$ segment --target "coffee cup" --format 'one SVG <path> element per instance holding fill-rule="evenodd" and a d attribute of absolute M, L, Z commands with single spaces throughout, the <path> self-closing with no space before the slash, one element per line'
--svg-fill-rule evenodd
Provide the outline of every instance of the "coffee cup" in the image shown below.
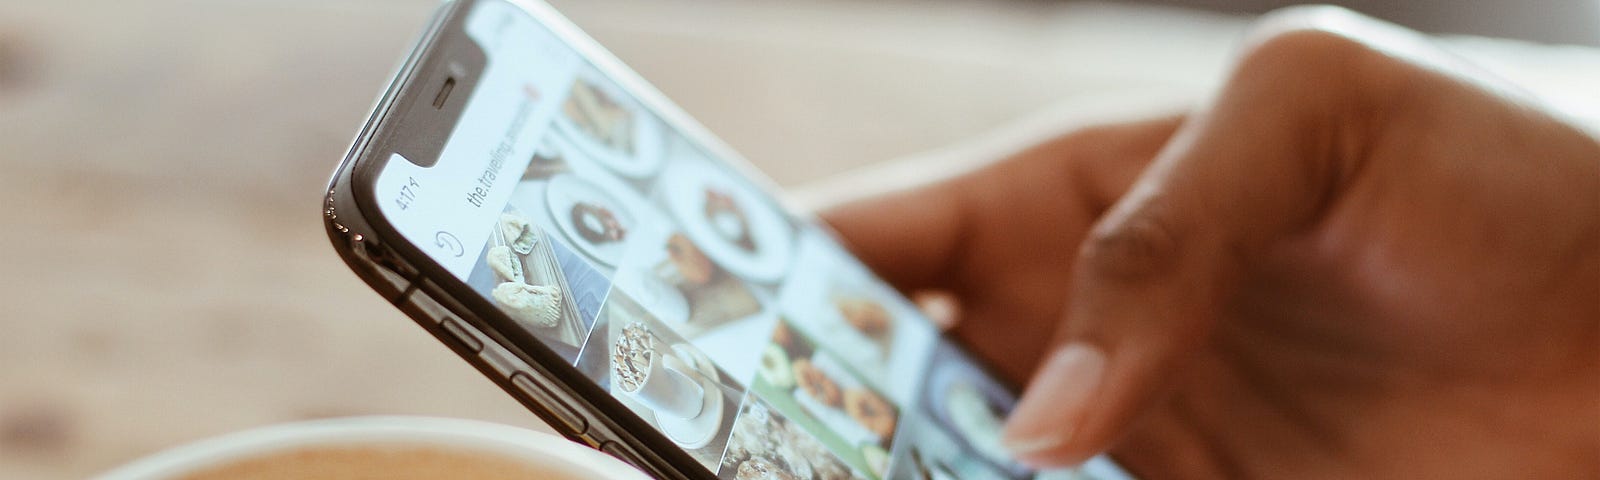
<path fill-rule="evenodd" d="M 636 399 L 659 414 L 672 415 L 678 418 L 692 418 L 699 415 L 704 407 L 707 393 L 703 385 L 697 379 L 700 375 L 689 370 L 686 364 L 674 356 L 661 356 L 659 361 L 653 363 L 649 374 L 638 390 L 629 393 Z"/>
<path fill-rule="evenodd" d="M 466 478 L 489 480 L 525 478 L 649 480 L 648 476 L 619 460 L 588 447 L 548 433 L 478 421 L 430 417 L 380 416 L 318 420 L 269 426 L 230 434 L 163 451 L 100 475 L 95 480 L 203 480 L 216 479 L 283 480 L 299 478 L 386 478 L 400 480 L 424 480 Z"/>
<path fill-rule="evenodd" d="M 699 380 L 699 374 L 694 372 L 667 348 L 660 348 L 660 343 L 642 323 L 627 325 L 613 348 L 613 368 L 619 389 L 657 413 L 687 419 L 699 415 L 704 407 L 707 392 Z"/>

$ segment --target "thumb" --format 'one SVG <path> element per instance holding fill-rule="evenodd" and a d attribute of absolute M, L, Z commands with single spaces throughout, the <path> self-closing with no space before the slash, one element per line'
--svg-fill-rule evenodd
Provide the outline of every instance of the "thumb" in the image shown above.
<path fill-rule="evenodd" d="M 1353 112 L 1368 108 L 1361 79 L 1345 72 L 1360 71 L 1374 54 L 1360 43 L 1337 34 L 1310 30 L 1281 32 L 1255 44 L 1242 60 L 1210 110 L 1190 118 L 1121 200 L 1097 223 L 1081 247 L 1074 268 L 1069 305 L 1058 348 L 1046 356 L 1004 430 L 1005 444 L 1024 462 L 1040 467 L 1073 466 L 1108 448 L 1150 404 L 1155 402 L 1172 373 L 1204 343 L 1232 293 L 1243 262 L 1274 240 L 1304 229 L 1313 222 L 1348 170 L 1338 147 L 1356 144 Z"/>

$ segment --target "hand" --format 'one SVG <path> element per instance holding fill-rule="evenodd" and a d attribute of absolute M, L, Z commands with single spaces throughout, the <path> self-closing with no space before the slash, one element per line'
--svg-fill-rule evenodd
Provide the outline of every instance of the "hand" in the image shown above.
<path fill-rule="evenodd" d="M 1016 383 L 1033 377 L 1005 432 L 1008 443 L 1024 461 L 1041 466 L 1072 465 L 1106 449 L 1143 478 L 1600 478 L 1600 142 L 1433 48 L 1421 36 L 1340 10 L 1316 7 L 1271 15 L 1253 35 L 1226 85 L 1209 107 L 1180 118 L 1087 128 L 1053 139 L 967 173 L 863 198 L 830 208 L 822 214 L 866 262 L 907 293 L 946 292 L 955 299 L 961 314 L 952 334 Z"/>

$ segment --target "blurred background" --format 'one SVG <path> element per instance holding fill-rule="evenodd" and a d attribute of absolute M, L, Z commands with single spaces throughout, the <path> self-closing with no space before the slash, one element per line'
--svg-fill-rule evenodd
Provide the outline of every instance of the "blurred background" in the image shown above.
<path fill-rule="evenodd" d="M 318 218 L 323 184 L 390 74 L 435 7 L 433 0 L 65 0 L 0 2 L 0 257 L 0 478 L 79 478 L 172 445 L 257 425 L 328 416 L 401 413 L 468 417 L 539 428 L 538 421 L 368 289 L 332 254 Z M 915 1 L 559 0 L 556 6 L 783 185 L 797 185 L 882 161 L 911 156 L 1018 123 L 1047 128 L 1193 104 L 1219 83 L 1249 15 L 1275 3 L 1257 0 L 1162 0 L 1159 4 L 982 0 Z M 1600 45 L 1600 0 L 1355 2 L 1355 7 L 1442 34 L 1446 46 L 1600 131 L 1600 50 L 1576 45 Z"/>

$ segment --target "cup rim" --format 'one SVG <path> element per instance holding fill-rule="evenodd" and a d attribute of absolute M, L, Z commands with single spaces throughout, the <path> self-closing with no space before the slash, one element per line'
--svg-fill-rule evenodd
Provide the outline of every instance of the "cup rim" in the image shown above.
<path fill-rule="evenodd" d="M 97 476 L 93 480 L 147 480 L 172 478 L 244 459 L 302 448 L 338 445 L 432 445 L 469 451 L 495 454 L 545 465 L 554 465 L 578 475 L 627 480 L 649 480 L 648 476 L 628 464 L 594 449 L 553 434 L 489 422 L 454 418 L 415 416 L 361 416 L 295 422 L 258 427 L 201 440 L 160 451 Z"/>

